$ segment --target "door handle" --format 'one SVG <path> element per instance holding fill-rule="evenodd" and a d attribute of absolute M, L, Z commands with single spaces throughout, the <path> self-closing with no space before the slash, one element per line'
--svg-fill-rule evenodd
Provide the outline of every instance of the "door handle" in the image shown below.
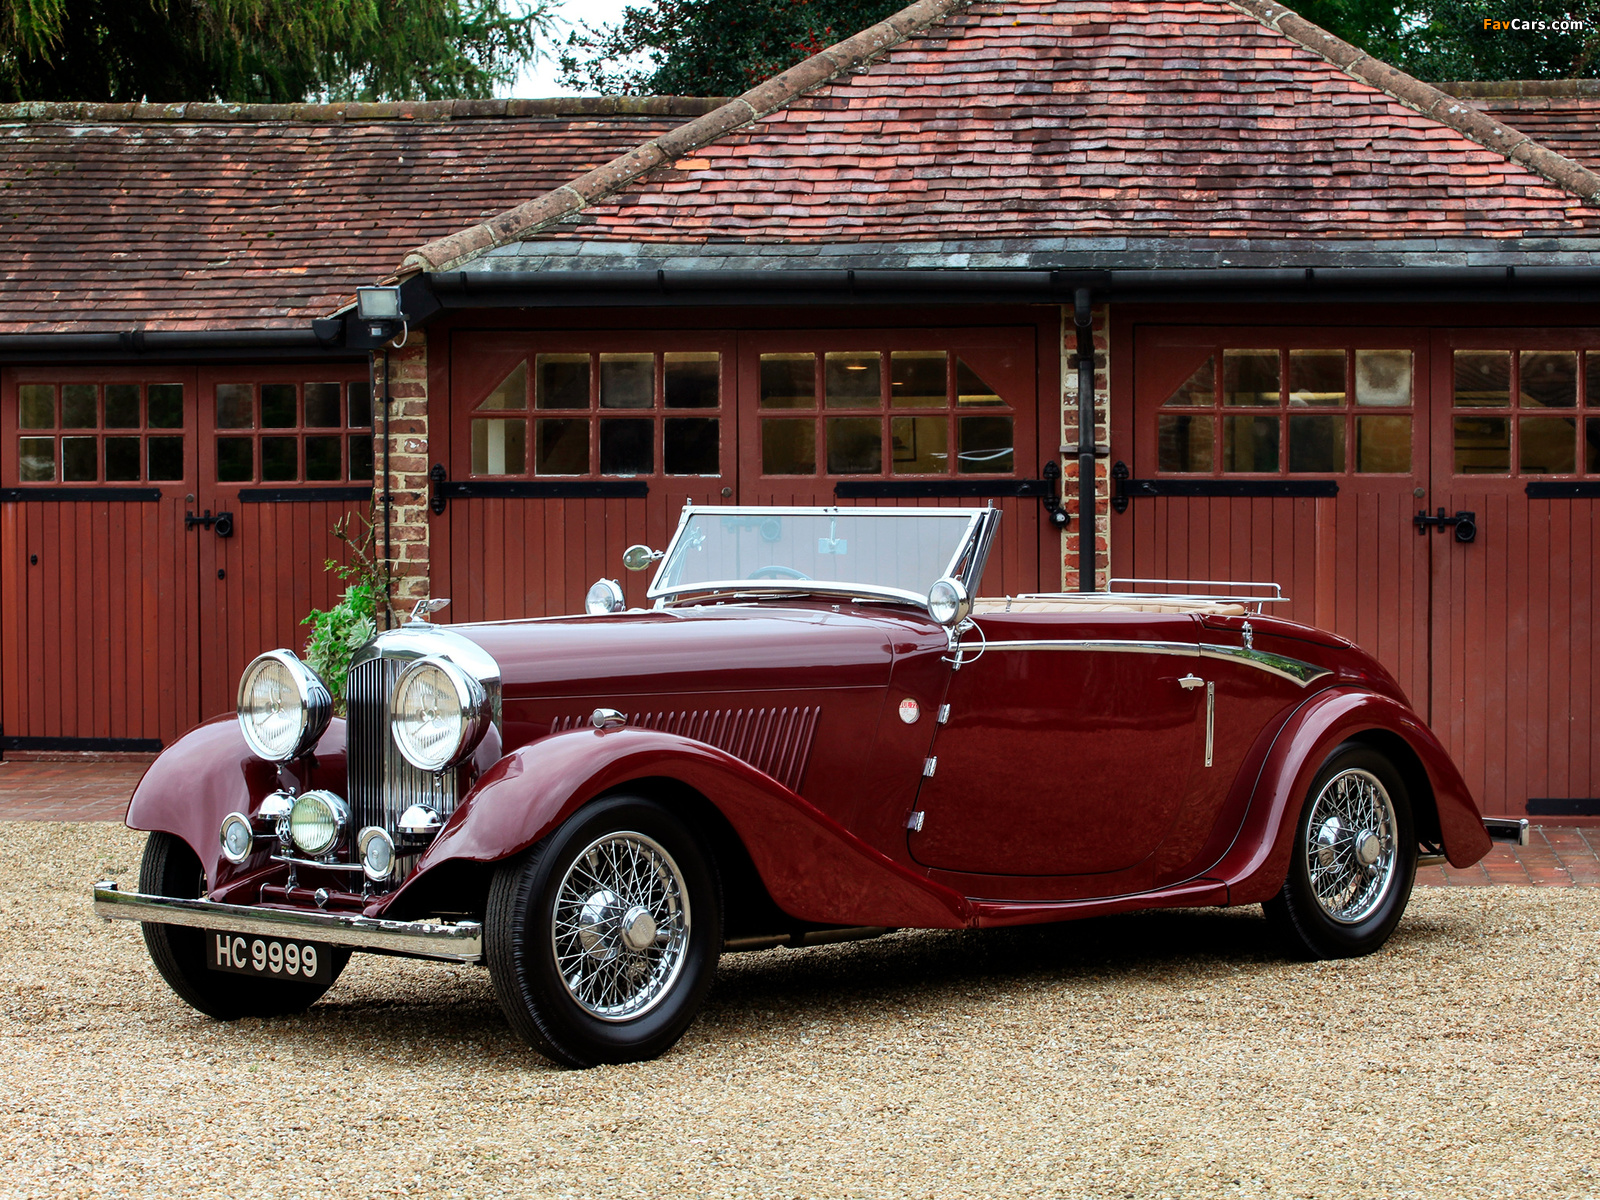
<path fill-rule="evenodd" d="M 1176 680 L 1182 688 L 1186 690 L 1193 690 L 1198 688 L 1204 686 L 1205 681 L 1193 674 L 1189 674 Z"/>
<path fill-rule="evenodd" d="M 230 538 L 234 531 L 234 517 L 233 513 L 225 511 L 218 513 L 214 520 L 214 532 L 218 538 Z"/>
<path fill-rule="evenodd" d="M 1470 543 L 1476 540 L 1476 521 L 1474 512 L 1461 510 L 1450 516 L 1446 516 L 1446 511 L 1442 506 L 1437 509 L 1437 516 L 1428 516 L 1426 509 L 1419 510 L 1412 520 L 1420 536 L 1425 535 L 1430 528 L 1442 531 L 1446 528 L 1453 528 L 1455 540 L 1462 543 Z"/>

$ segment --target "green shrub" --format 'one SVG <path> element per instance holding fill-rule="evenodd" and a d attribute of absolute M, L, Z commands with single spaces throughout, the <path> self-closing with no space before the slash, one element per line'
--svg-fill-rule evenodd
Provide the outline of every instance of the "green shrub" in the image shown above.
<path fill-rule="evenodd" d="M 378 633 L 379 598 L 384 593 L 382 570 L 372 556 L 374 529 L 370 522 L 358 517 L 367 528 L 359 539 L 349 536 L 350 514 L 335 524 L 332 535 L 350 549 L 350 562 L 326 559 L 326 569 L 348 583 L 339 602 L 327 611 L 315 609 L 300 623 L 313 627 L 305 647 L 304 661 L 321 677 L 333 697 L 336 714 L 344 714 L 343 692 L 349 665 L 355 652 Z"/>

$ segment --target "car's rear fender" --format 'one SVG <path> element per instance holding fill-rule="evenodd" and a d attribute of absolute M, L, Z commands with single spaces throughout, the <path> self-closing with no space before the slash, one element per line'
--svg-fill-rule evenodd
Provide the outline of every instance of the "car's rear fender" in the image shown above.
<path fill-rule="evenodd" d="M 831 924 L 956 928 L 965 925 L 970 914 L 964 898 L 891 860 L 796 794 L 748 764 L 706 744 L 659 731 L 623 728 L 605 731 L 577 730 L 545 737 L 509 753 L 477 783 L 418 861 L 417 868 L 382 911 L 391 914 L 438 908 L 452 888 L 439 886 L 443 880 L 465 884 L 474 871 L 517 855 L 541 840 L 591 800 L 633 786 L 649 795 L 665 781 L 704 798 L 718 810 L 739 839 L 775 904 L 797 921 Z"/>
<path fill-rule="evenodd" d="M 1280 730 L 1260 772 L 1246 820 L 1226 855 L 1210 874 L 1228 882 L 1230 904 L 1254 903 L 1274 897 L 1286 879 L 1296 825 L 1311 782 L 1331 752 L 1344 741 L 1365 741 L 1386 754 L 1407 781 L 1419 836 L 1441 841 L 1450 863 L 1463 868 L 1481 859 L 1491 846 L 1478 809 L 1463 779 L 1433 732 L 1407 707 L 1389 697 L 1354 688 L 1332 688 L 1309 699 Z"/>
<path fill-rule="evenodd" d="M 284 768 L 256 756 L 245 742 L 236 717 L 217 717 L 187 732 L 160 754 L 141 779 L 131 798 L 125 824 L 135 830 L 168 832 L 184 841 L 196 854 L 206 873 L 209 888 L 215 889 L 246 868 L 233 867 L 221 854 L 220 831 L 222 820 L 232 811 L 252 816 L 266 796 L 286 784 L 301 790 L 321 787 L 345 795 L 345 721 L 333 718 L 311 757 Z"/>

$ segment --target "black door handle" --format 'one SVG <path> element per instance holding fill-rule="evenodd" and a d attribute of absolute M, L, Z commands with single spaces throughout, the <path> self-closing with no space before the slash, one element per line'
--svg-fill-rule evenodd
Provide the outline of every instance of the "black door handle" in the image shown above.
<path fill-rule="evenodd" d="M 1445 510 L 1442 506 L 1437 509 L 1437 516 L 1429 516 L 1424 508 L 1414 516 L 1413 521 L 1419 535 L 1425 535 L 1430 528 L 1442 531 L 1446 528 L 1453 528 L 1455 541 L 1463 543 L 1475 542 L 1476 535 L 1476 524 L 1475 513 L 1471 511 L 1459 510 L 1452 516 L 1447 516 Z"/>
<path fill-rule="evenodd" d="M 214 519 L 214 531 L 219 538 L 230 538 L 234 531 L 234 516 L 232 512 L 219 512 Z"/>

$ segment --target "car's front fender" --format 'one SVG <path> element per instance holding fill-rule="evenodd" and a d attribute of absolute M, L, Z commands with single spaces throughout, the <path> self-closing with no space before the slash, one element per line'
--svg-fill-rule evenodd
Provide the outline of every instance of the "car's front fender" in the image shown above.
<path fill-rule="evenodd" d="M 658 731 L 624 728 L 605 731 L 577 730 L 546 737 L 512 751 L 490 770 L 456 809 L 404 885 L 384 908 L 391 912 L 407 910 L 411 894 L 433 892 L 430 876 L 464 864 L 491 864 L 513 857 L 542 839 L 590 800 L 635 782 L 669 779 L 696 791 L 718 809 L 738 835 L 775 904 L 797 920 L 831 924 L 957 928 L 969 923 L 966 899 L 891 860 L 796 794 L 746 763 L 708 745 Z"/>
<path fill-rule="evenodd" d="M 1437 815 L 1440 835 L 1448 860 L 1459 868 L 1473 864 L 1485 855 L 1492 845 L 1467 786 L 1432 730 L 1410 709 L 1394 699 L 1356 688 L 1331 688 L 1309 699 L 1281 729 L 1261 769 L 1246 821 L 1218 867 L 1208 873 L 1228 882 L 1230 904 L 1261 902 L 1275 895 L 1286 877 L 1301 808 L 1314 777 L 1331 752 L 1345 740 L 1373 740 L 1382 750 L 1384 738 L 1398 738 L 1414 758 L 1415 764 L 1397 764 L 1405 775 L 1412 765 L 1423 771 Z"/>

